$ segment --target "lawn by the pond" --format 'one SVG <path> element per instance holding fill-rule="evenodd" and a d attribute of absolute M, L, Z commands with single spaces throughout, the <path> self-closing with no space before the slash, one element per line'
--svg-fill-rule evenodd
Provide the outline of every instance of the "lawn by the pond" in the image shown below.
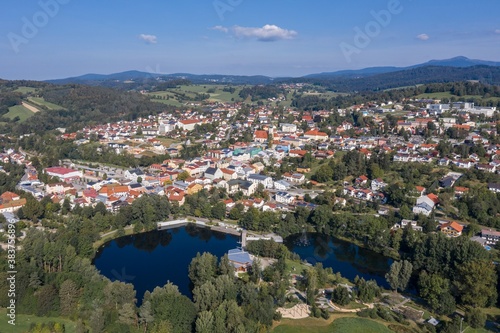
<path fill-rule="evenodd" d="M 0 332 L 5 333 L 24 333 L 28 331 L 32 323 L 41 323 L 58 322 L 64 324 L 66 333 L 74 333 L 76 330 L 76 324 L 70 320 L 58 318 L 48 317 L 38 317 L 31 315 L 17 314 L 15 324 L 14 326 L 8 323 L 8 318 L 6 315 L 6 309 L 0 309 Z"/>
<path fill-rule="evenodd" d="M 352 317 L 345 317 L 334 320 L 330 325 L 320 326 L 317 319 L 310 318 L 306 318 L 302 320 L 286 320 L 282 325 L 278 326 L 274 329 L 273 333 L 353 333 L 357 332 L 368 333 L 394 333 L 385 326 L 377 322 L 368 319 Z"/>

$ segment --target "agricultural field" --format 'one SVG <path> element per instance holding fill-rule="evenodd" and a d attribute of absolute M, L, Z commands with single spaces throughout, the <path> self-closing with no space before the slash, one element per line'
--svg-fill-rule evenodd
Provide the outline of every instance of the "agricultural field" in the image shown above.
<path fill-rule="evenodd" d="M 488 101 L 496 102 L 500 101 L 500 97 L 492 97 L 484 99 L 483 98 L 483 97 L 479 95 L 469 95 L 459 96 L 453 95 L 449 92 L 440 92 L 436 93 L 432 93 L 422 94 L 415 96 L 415 98 L 424 99 L 441 99 L 445 98 L 449 99 L 453 97 L 456 99 L 466 99 L 464 100 L 473 99 L 479 99 L 483 101 L 490 102 Z"/>
<path fill-rule="evenodd" d="M 33 93 L 36 92 L 36 88 L 28 87 L 20 87 L 16 89 L 15 88 L 14 92 L 19 92 L 23 94 Z"/>
<path fill-rule="evenodd" d="M 242 87 L 235 87 L 236 89 L 234 93 L 223 91 L 224 85 L 183 85 L 176 88 L 166 89 L 168 90 L 148 93 L 148 95 L 153 96 L 154 101 L 175 106 L 180 106 L 187 102 L 201 102 L 196 100 L 196 96 L 199 94 L 210 94 L 208 101 L 215 102 L 228 102 L 240 100 L 238 94 Z M 154 98 L 155 97 L 161 97 L 159 98 Z"/>
<path fill-rule="evenodd" d="M 169 91 L 158 91 L 160 92 L 156 92 L 148 93 L 149 96 L 152 96 L 152 101 L 169 105 L 177 107 L 182 106 L 184 103 L 179 102 L 176 98 L 176 95 L 168 92 Z"/>
<path fill-rule="evenodd" d="M 50 110 L 64 110 L 64 108 L 58 105 L 45 101 L 44 98 L 34 97 L 29 97 L 28 100 L 31 103 L 36 105 L 36 106 L 48 108 L 46 109 Z"/>
<path fill-rule="evenodd" d="M 202 102 L 196 97 L 202 94 L 207 94 L 211 96 L 203 102 L 216 102 L 226 103 L 243 101 L 239 95 L 240 91 L 246 86 L 230 86 L 236 90 L 232 92 L 222 90 L 228 85 L 180 85 L 182 86 L 161 91 L 147 93 L 147 95 L 152 96 L 153 101 L 170 105 L 179 106 L 189 102 L 198 103 Z M 286 107 L 290 106 L 293 91 L 286 95 L 286 101 L 282 101 L 278 104 Z M 328 92 L 326 93 L 321 93 L 322 96 L 329 98 L 328 96 L 336 96 L 337 94 Z M 249 103 L 253 103 L 249 98 L 243 102 Z M 262 102 L 267 103 L 267 100 L 262 100 Z"/>
<path fill-rule="evenodd" d="M 4 115 L 3 116 L 10 119 L 14 119 L 15 117 L 19 117 L 19 121 L 22 122 L 35 114 L 31 111 L 25 107 L 21 105 L 17 105 L 9 108 L 9 112 Z"/>

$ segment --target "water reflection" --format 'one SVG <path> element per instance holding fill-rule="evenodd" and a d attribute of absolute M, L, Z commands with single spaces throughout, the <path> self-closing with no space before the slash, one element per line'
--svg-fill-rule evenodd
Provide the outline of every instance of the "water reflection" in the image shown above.
<path fill-rule="evenodd" d="M 296 253 L 304 260 L 313 265 L 318 262 L 322 263 L 324 267 L 331 267 L 335 273 L 340 271 L 341 275 L 351 280 L 357 275 L 366 279 L 375 279 L 380 286 L 388 287 L 387 283 L 384 276 L 389 269 L 393 260 L 373 251 L 363 248 L 351 243 L 337 239 L 327 235 L 317 234 L 307 234 L 309 245 L 303 246 L 303 242 L 304 234 L 300 234 L 291 236 L 285 240 L 285 244 L 291 251 Z"/>
<path fill-rule="evenodd" d="M 156 230 L 146 233 L 118 238 L 103 245 L 97 253 L 94 259 L 94 265 L 105 276 L 112 280 L 118 280 L 134 284 L 139 302 L 142 300 L 143 295 L 146 290 L 152 290 L 157 286 L 162 286 L 168 281 L 178 285 L 181 292 L 190 297 L 192 296 L 189 286 L 188 267 L 192 259 L 197 253 L 209 252 L 219 257 L 223 256 L 230 249 L 237 247 L 239 238 L 234 236 L 212 231 L 207 228 L 200 228 L 193 225 L 166 230 Z"/>

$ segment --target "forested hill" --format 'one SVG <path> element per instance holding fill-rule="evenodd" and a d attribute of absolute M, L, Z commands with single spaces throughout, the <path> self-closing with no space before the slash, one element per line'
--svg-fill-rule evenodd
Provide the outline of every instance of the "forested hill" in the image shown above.
<path fill-rule="evenodd" d="M 157 114 L 168 110 L 172 107 L 150 101 L 148 97 L 137 92 L 128 92 L 102 87 L 96 87 L 81 85 L 54 85 L 46 83 L 26 81 L 0 81 L 0 110 L 4 111 L 25 101 L 29 98 L 35 97 L 61 107 L 57 109 L 42 109 L 43 112 L 38 112 L 23 122 L 13 122 L 3 118 L 0 124 L 0 133 L 10 133 L 18 135 L 27 133 L 40 132 L 66 126 L 70 130 L 77 129 L 93 123 L 102 123 L 123 120 L 131 120 L 139 117 Z"/>
<path fill-rule="evenodd" d="M 476 80 L 486 84 L 500 85 L 500 67 L 484 66 L 485 65 L 462 68 L 456 67 L 430 66 L 422 67 L 399 71 L 374 75 L 365 77 L 354 78 L 334 77 L 308 78 L 309 79 L 299 78 L 285 81 L 288 82 L 302 82 L 311 83 L 322 86 L 330 90 L 341 92 L 368 91 L 377 91 L 394 88 L 409 86 L 413 86 L 419 84 L 454 82 L 472 80 Z"/>
<path fill-rule="evenodd" d="M 46 82 L 56 84 L 82 84 L 94 86 L 99 86 L 110 87 L 125 90 L 140 90 L 144 89 L 148 90 L 157 85 L 161 85 L 173 81 L 186 80 L 194 84 L 221 84 L 248 85 L 271 84 L 274 82 L 274 78 L 258 75 L 253 76 L 235 75 L 221 75 L 217 74 L 209 75 L 199 75 L 186 73 L 166 74 L 162 74 L 133 71 L 105 75 L 91 74 L 75 77 L 62 79 L 50 80 Z"/>
<path fill-rule="evenodd" d="M 375 68 L 371 71 L 365 70 L 358 76 L 354 75 L 352 71 L 346 71 L 313 75 L 296 78 L 273 78 L 262 76 L 201 75 L 185 74 L 174 74 L 156 77 L 140 72 L 128 72 L 105 76 L 93 75 L 50 81 L 54 83 L 75 83 L 93 86 L 111 87 L 126 91 L 133 90 L 155 90 L 159 86 L 183 80 L 196 84 L 226 84 L 241 85 L 245 84 L 254 85 L 273 85 L 281 83 L 310 83 L 322 86 L 330 90 L 347 93 L 365 91 L 376 91 L 420 84 L 454 82 L 472 80 L 476 80 L 483 83 L 500 85 L 500 67 L 496 66 L 482 65 L 463 67 L 436 65 L 421 66 L 386 72 L 387 68 Z M 124 80 L 125 75 L 129 75 L 129 79 Z"/>

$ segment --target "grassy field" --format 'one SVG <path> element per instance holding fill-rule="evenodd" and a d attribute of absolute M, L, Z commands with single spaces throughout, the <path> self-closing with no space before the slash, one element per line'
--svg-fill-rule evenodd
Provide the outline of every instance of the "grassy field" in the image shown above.
<path fill-rule="evenodd" d="M 34 115 L 34 113 L 23 106 L 19 105 L 15 105 L 17 106 L 10 107 L 8 113 L 3 116 L 10 119 L 16 118 L 14 117 L 18 116 L 20 118 L 19 122 L 22 122 Z"/>
<path fill-rule="evenodd" d="M 352 333 L 356 332 L 371 333 L 390 333 L 392 331 L 382 324 L 368 319 L 353 317 L 343 317 L 334 320 L 332 323 L 328 324 L 330 322 L 321 319 L 307 318 L 300 320 L 283 320 L 281 325 L 277 326 L 273 331 L 273 333 L 341 333 Z"/>
<path fill-rule="evenodd" d="M 480 99 L 484 101 L 491 101 L 496 102 L 500 101 L 500 97 L 492 97 L 485 99 L 481 98 L 483 97 L 479 95 L 471 95 L 457 96 L 453 95 L 449 92 L 437 92 L 439 93 L 435 93 L 421 94 L 416 96 L 416 98 L 429 99 L 441 99 L 446 98 L 450 99 L 452 97 L 463 99 L 466 99 L 464 100 L 475 98 Z"/>
<path fill-rule="evenodd" d="M 176 98 L 175 94 L 170 93 L 167 91 L 158 91 L 160 92 L 149 93 L 147 94 L 153 97 L 152 101 L 178 107 L 183 105 L 183 103 L 179 102 Z M 168 97 L 170 99 L 162 99 Z M 156 98 L 159 96 L 161 98 Z"/>
<path fill-rule="evenodd" d="M 242 100 L 239 96 L 240 91 L 246 86 L 234 86 L 235 90 L 233 93 L 223 90 L 228 85 L 203 85 L 182 85 L 176 88 L 168 89 L 164 91 L 151 92 L 147 94 L 153 97 L 153 101 L 170 105 L 177 106 L 183 105 L 187 102 L 195 102 L 199 103 L 201 101 L 194 101 L 197 94 L 209 94 L 210 98 L 205 101 L 212 102 L 221 102 L 225 103 L 234 102 L 241 102 Z M 287 107 L 290 106 L 291 102 L 292 92 L 287 95 L 287 101 L 280 101 L 280 105 Z M 325 93 L 317 94 L 327 98 L 339 95 L 330 91 Z M 185 100 L 178 100 L 181 94 L 185 96 Z M 252 103 L 252 102 L 249 98 L 243 102 Z M 269 102 L 266 100 L 261 100 L 265 103 Z"/>
<path fill-rule="evenodd" d="M 13 91 L 18 92 L 25 94 L 29 93 L 33 93 L 37 90 L 35 88 L 29 87 L 20 87 L 18 88 Z"/>
<path fill-rule="evenodd" d="M 27 332 L 30 327 L 31 323 L 39 323 L 58 322 L 64 324 L 66 333 L 76 333 L 76 323 L 66 319 L 49 317 L 38 317 L 31 315 L 17 314 L 16 319 L 15 326 L 8 324 L 5 309 L 0 309 L 0 332 L 5 333 L 22 333 Z"/>
<path fill-rule="evenodd" d="M 58 105 L 45 101 L 44 98 L 33 97 L 30 97 L 29 96 L 28 101 L 38 106 L 43 106 L 50 110 L 63 110 L 66 109 Z"/>
<path fill-rule="evenodd" d="M 235 92 L 233 93 L 223 91 L 224 85 L 183 85 L 181 86 L 163 91 L 152 92 L 147 95 L 153 96 L 154 101 L 170 105 L 177 106 L 183 105 L 185 103 L 190 101 L 194 102 L 196 94 L 210 94 L 208 101 L 215 102 L 229 102 L 239 100 L 238 94 L 242 87 L 235 87 Z M 188 101 L 179 101 L 179 95 L 184 94 Z M 216 90 L 213 92 L 209 93 L 208 90 Z M 154 98 L 155 96 L 159 96 L 161 98 Z"/>
<path fill-rule="evenodd" d="M 301 274 L 302 272 L 307 266 L 299 262 L 287 259 L 286 262 L 286 268 L 288 273 L 293 274 Z"/>
<path fill-rule="evenodd" d="M 481 328 L 482 329 L 476 329 L 469 327 L 468 327 L 462 332 L 467 333 L 487 333 L 492 332 L 485 329 Z"/>
<path fill-rule="evenodd" d="M 98 240 L 93 244 L 94 249 L 98 249 L 99 248 L 104 244 L 108 242 L 117 238 L 121 237 L 123 237 L 116 234 L 117 230 L 112 230 L 114 231 L 110 233 L 106 236 L 105 237 Z M 129 227 L 124 228 L 125 233 L 123 236 L 128 236 L 134 234 L 134 232 L 133 227 L 129 226 Z M 108 233 L 103 233 L 106 234 Z M 102 238 L 102 233 L 101 236 Z"/>
<path fill-rule="evenodd" d="M 173 144 L 176 143 L 176 144 L 181 143 L 177 140 L 171 139 L 172 138 L 161 137 L 157 137 L 157 138 L 161 143 L 163 145 L 167 147 L 168 147 Z"/>

